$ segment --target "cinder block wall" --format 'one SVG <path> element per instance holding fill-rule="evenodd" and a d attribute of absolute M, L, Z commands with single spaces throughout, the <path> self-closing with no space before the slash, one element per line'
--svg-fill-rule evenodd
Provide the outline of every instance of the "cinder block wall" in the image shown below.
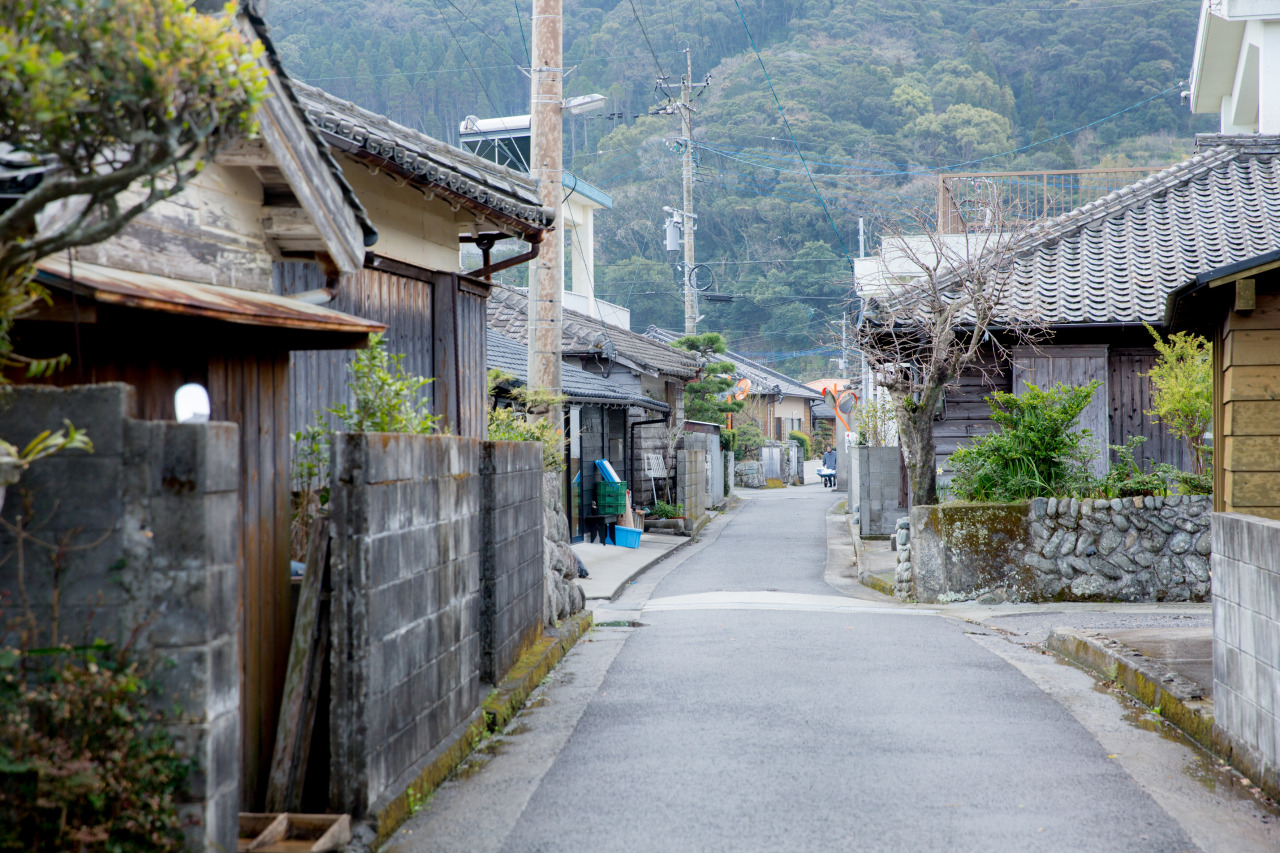
<path fill-rule="evenodd" d="M 452 740 L 479 712 L 483 681 L 497 682 L 540 633 L 543 593 L 542 448 L 534 442 L 490 442 L 446 436 L 339 434 L 334 438 L 331 499 L 333 612 L 330 806 L 360 816 L 403 791 L 437 747 Z"/>
<path fill-rule="evenodd" d="M 679 502 L 684 505 L 684 513 L 690 524 L 694 524 L 707 513 L 707 487 L 706 454 L 698 440 L 709 436 L 685 435 L 685 448 L 677 451 L 677 477 Z"/>
<path fill-rule="evenodd" d="M 484 442 L 482 449 L 482 535 L 481 584 L 483 597 L 481 627 L 481 680 L 496 685 L 539 635 L 543 600 L 544 539 L 542 510 L 543 484 L 542 446 L 535 442 Z"/>
<path fill-rule="evenodd" d="M 333 613 L 330 807 L 361 816 L 416 763 L 467 719 L 480 703 L 481 529 L 481 440 L 441 436 L 339 433 L 333 439 L 331 505 L 333 545 L 331 563 Z"/>
<path fill-rule="evenodd" d="M 1215 513 L 1212 518 L 1212 566 L 1214 705 L 1214 724 L 1231 744 L 1232 762 L 1274 796 L 1280 789 L 1280 522 L 1236 513 Z"/>
<path fill-rule="evenodd" d="M 137 656 L 151 665 L 157 706 L 172 716 L 171 730 L 180 748 L 195 760 L 182 810 L 192 820 L 187 837 L 189 850 L 234 849 L 238 833 L 240 746 L 238 627 L 238 432 L 234 423 L 185 424 L 133 420 L 133 389 L 122 383 L 65 388 L 18 387 L 0 413 L 0 436 L 21 446 L 43 430 L 60 427 L 64 418 L 90 433 L 95 452 L 68 451 L 35 463 L 7 493 L 2 517 L 12 524 L 23 511 L 23 492 L 28 492 L 37 526 L 28 532 L 48 542 L 67 537 L 73 546 L 97 544 L 67 553 L 62 572 L 59 640 L 80 641 L 92 612 L 91 634 L 120 644 L 132 636 Z M 28 544 L 24 549 L 27 590 L 42 624 L 48 627 L 53 595 L 51 552 Z M 16 560 L 0 564 L 0 589 L 16 594 Z M 0 528 L 0 555 L 13 552 L 13 537 Z M 39 641 L 53 642 L 46 632 Z"/>
<path fill-rule="evenodd" d="M 900 491 L 901 463 L 898 447 L 882 447 L 854 446 L 849 449 L 850 471 L 850 508 L 859 507 L 860 533 L 864 536 L 887 536 L 894 532 L 897 519 L 907 514 L 910 509 L 899 504 Z"/>

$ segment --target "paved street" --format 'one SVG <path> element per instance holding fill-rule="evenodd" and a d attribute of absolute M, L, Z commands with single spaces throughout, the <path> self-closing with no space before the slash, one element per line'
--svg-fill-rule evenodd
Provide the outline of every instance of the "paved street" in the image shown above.
<path fill-rule="evenodd" d="M 912 851 L 916 850 L 1239 851 L 1280 849 L 1276 823 L 1255 804 L 1217 783 L 1213 763 L 1171 737 L 1084 674 L 993 629 L 947 616 L 935 608 L 908 608 L 867 590 L 845 595 L 825 581 L 830 491 L 806 487 L 753 493 L 695 544 L 638 578 L 617 601 L 596 612 L 598 627 L 573 651 L 514 724 L 400 830 L 387 849 L 398 851 Z"/>

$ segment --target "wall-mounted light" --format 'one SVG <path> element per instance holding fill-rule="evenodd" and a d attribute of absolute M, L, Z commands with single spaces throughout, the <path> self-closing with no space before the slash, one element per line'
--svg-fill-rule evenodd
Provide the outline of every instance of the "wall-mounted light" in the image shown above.
<path fill-rule="evenodd" d="M 174 403 L 176 418 L 179 423 L 204 423 L 210 420 L 211 407 L 207 390 L 201 385 L 197 383 L 187 383 L 176 390 L 174 397 Z"/>

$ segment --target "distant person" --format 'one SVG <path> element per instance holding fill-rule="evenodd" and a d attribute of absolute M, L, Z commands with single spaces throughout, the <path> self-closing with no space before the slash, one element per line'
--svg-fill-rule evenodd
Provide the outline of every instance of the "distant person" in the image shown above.
<path fill-rule="evenodd" d="M 824 487 L 829 487 L 834 488 L 836 476 L 835 470 L 837 462 L 837 454 L 835 450 L 832 446 L 828 445 L 822 457 L 822 466 L 823 470 L 821 473 Z"/>

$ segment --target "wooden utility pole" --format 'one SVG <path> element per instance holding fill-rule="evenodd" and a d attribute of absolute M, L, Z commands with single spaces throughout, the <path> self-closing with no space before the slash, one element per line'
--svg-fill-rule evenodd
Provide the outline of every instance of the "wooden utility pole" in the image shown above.
<path fill-rule="evenodd" d="M 685 335 L 696 335 L 697 313 L 697 297 L 693 271 L 695 263 L 694 233 L 696 229 L 696 219 L 693 212 L 693 184 L 692 93 L 691 51 L 686 47 L 687 72 L 682 78 L 680 111 L 682 120 L 682 133 L 685 143 L 683 160 L 684 282 Z"/>
<path fill-rule="evenodd" d="M 654 110 L 650 115 L 679 113 L 681 117 L 682 135 L 684 147 L 683 164 L 683 205 L 680 211 L 663 208 L 672 214 L 667 226 L 674 224 L 680 229 L 684 250 L 683 272 L 685 315 L 685 335 L 696 335 L 697 311 L 697 294 L 694 277 L 695 258 L 694 241 L 697 219 L 693 211 L 693 190 L 694 164 L 692 118 L 694 110 L 692 104 L 693 90 L 710 86 L 709 77 L 700 83 L 693 83 L 691 50 L 686 47 L 686 74 L 681 77 L 681 91 L 679 100 Z M 658 88 L 672 98 L 664 78 L 658 79 Z M 675 248 L 668 243 L 668 249 Z"/>
<path fill-rule="evenodd" d="M 539 256 L 530 273 L 528 349 L 529 387 L 559 395 L 562 387 L 562 308 L 564 273 L 564 235 L 562 211 L 563 131 L 562 0 L 534 0 L 532 21 L 531 174 L 537 181 L 542 205 L 555 211 L 555 225 L 544 238 Z M 548 416 L 559 426 L 558 408 Z"/>

